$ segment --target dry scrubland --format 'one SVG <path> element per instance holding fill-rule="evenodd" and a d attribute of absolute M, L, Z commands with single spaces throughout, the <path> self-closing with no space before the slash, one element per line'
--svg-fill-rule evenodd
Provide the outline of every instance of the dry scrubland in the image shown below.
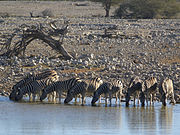
<path fill-rule="evenodd" d="M 58 27 L 63 27 L 64 20 L 70 20 L 70 25 L 69 32 L 65 37 L 63 45 L 75 58 L 67 61 L 54 57 L 58 54 L 41 41 L 37 40 L 30 43 L 26 51 L 27 58 L 12 57 L 12 58 L 0 57 L 0 91 L 10 91 L 13 84 L 22 78 L 22 76 L 30 72 L 39 72 L 46 68 L 55 69 L 59 74 L 61 80 L 75 76 L 82 78 L 88 78 L 94 76 L 100 76 L 103 80 L 108 81 L 113 78 L 120 78 L 123 82 L 125 86 L 125 90 L 129 81 L 132 76 L 137 75 L 144 79 L 152 75 L 158 78 L 158 82 L 161 78 L 170 77 L 173 81 L 175 86 L 175 90 L 180 90 L 180 24 L 180 20 L 175 19 L 173 20 L 128 20 L 108 18 L 101 17 L 105 14 L 103 8 L 100 3 L 82 2 L 38 2 L 36 1 L 32 2 L 0 1 L 0 27 L 0 43 L 1 47 L 7 37 L 2 35 L 8 35 L 12 32 L 14 28 L 17 28 L 24 23 L 30 25 L 38 23 L 42 23 L 45 27 L 50 21 L 57 20 Z M 45 17 L 31 18 L 29 13 L 32 12 L 36 16 L 42 16 L 42 10 L 49 9 L 52 11 L 53 17 Z M 114 29 L 117 37 L 103 38 L 104 29 Z M 8 15 L 10 17 L 2 17 Z M 111 16 L 113 11 L 111 10 Z"/>

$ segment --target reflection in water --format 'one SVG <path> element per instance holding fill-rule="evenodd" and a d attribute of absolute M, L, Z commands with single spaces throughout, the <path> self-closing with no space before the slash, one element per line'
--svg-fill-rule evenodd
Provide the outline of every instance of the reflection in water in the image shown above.
<path fill-rule="evenodd" d="M 130 133 L 135 133 L 140 134 L 146 132 L 144 131 L 149 132 L 151 132 L 152 133 L 156 131 L 156 115 L 155 110 L 153 106 L 149 106 L 151 107 L 139 107 L 127 108 L 126 111 L 126 117 L 129 129 L 132 132 Z"/>
<path fill-rule="evenodd" d="M 78 105 L 72 105 L 37 103 L 17 103 L 11 102 L 5 98 L 5 100 L 0 97 L 0 135 L 32 135 L 36 134 L 41 135 L 58 135 L 65 134 L 72 135 L 76 134 L 81 135 L 89 135 L 96 134 L 100 135 L 109 134 L 113 135 L 114 134 L 118 135 L 121 134 L 129 135 L 134 134 L 138 135 L 141 134 L 153 135 L 170 134 L 179 134 L 180 120 L 180 109 L 178 105 L 174 106 L 174 107 L 170 105 L 166 107 L 161 107 L 161 103 L 157 103 L 157 104 L 153 106 L 143 107 L 145 108 L 139 106 L 135 107 L 130 107 L 126 108 L 125 105 L 109 107 L 105 107 L 101 105 L 97 107 L 92 107 L 88 104 L 84 106 Z"/>
<path fill-rule="evenodd" d="M 162 106 L 159 111 L 159 129 L 162 129 L 160 130 L 161 134 L 169 134 L 171 130 L 172 126 L 173 112 L 173 106 L 169 107 L 171 108 Z"/>
<path fill-rule="evenodd" d="M 4 115 L 0 116 L 1 121 L 0 122 L 0 134 L 7 134 L 7 133 L 15 135 L 22 135 L 26 134 L 29 135 L 36 134 L 40 135 L 61 134 L 85 134 L 83 133 L 90 134 L 117 134 L 121 131 L 122 127 L 122 119 L 121 108 L 117 107 L 97 107 L 73 105 L 48 104 L 44 104 L 16 103 L 12 102 L 4 104 L 5 105 L 0 104 L 0 108 L 4 107 L 4 110 L 0 110 L 0 113 L 4 112 Z M 10 107 L 7 108 L 8 104 Z"/>

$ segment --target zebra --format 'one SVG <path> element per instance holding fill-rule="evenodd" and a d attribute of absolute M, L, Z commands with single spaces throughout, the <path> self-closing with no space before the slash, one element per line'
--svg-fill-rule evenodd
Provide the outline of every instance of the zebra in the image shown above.
<path fill-rule="evenodd" d="M 160 98 L 163 105 L 166 106 L 166 102 L 168 101 L 166 101 L 169 96 L 171 96 L 171 101 L 174 105 L 176 102 L 174 98 L 174 94 L 173 81 L 171 79 L 167 78 L 163 79 L 165 80 L 161 80 L 159 87 L 159 91 L 160 95 L 161 98 Z"/>
<path fill-rule="evenodd" d="M 150 95 L 150 105 L 151 105 L 157 92 L 157 79 L 154 77 L 150 77 L 144 81 L 143 84 L 143 89 L 142 92 L 143 90 L 145 95 L 147 106 L 148 104 L 148 100 Z"/>
<path fill-rule="evenodd" d="M 104 82 L 104 83 L 99 86 L 99 87 L 94 93 L 93 99 L 92 99 L 91 103 L 94 107 L 96 101 L 98 101 L 98 100 L 102 94 L 105 94 L 105 102 L 107 105 L 107 96 L 110 90 L 110 88 L 111 84 L 106 82 Z"/>
<path fill-rule="evenodd" d="M 84 80 L 88 85 L 88 87 L 86 91 L 86 95 L 91 96 L 93 96 L 93 94 L 97 89 L 103 82 L 103 79 L 102 81 L 100 77 L 94 77 L 86 80 Z M 75 96 L 75 103 L 77 99 L 77 96 Z"/>
<path fill-rule="evenodd" d="M 109 96 L 110 105 L 112 104 L 111 99 L 112 101 L 112 97 L 115 93 L 116 101 L 116 105 L 117 103 L 117 98 L 119 98 L 119 102 L 120 104 L 122 94 L 122 90 L 123 86 L 122 82 L 119 80 L 113 80 L 112 82 L 108 83 L 103 83 L 94 93 L 94 95 L 91 103 L 93 106 L 98 99 L 99 99 L 102 94 L 105 94 L 105 104 L 107 104 L 107 97 Z"/>
<path fill-rule="evenodd" d="M 19 89 L 18 93 L 15 98 L 16 101 L 18 101 L 22 99 L 23 97 L 23 95 L 28 94 L 29 96 L 29 101 L 30 99 L 31 92 L 33 95 L 33 101 L 35 101 L 35 96 L 36 94 L 40 94 L 41 90 L 45 88 L 47 86 L 51 84 L 52 82 L 57 81 L 57 78 L 55 77 L 50 77 L 40 80 L 36 80 L 29 83 L 24 86 L 25 87 L 19 88 Z"/>
<path fill-rule="evenodd" d="M 95 90 L 96 92 L 97 88 L 104 82 L 100 79 L 102 78 L 97 77 L 91 78 L 88 80 L 85 81 L 88 83 L 88 88 L 87 89 L 88 93 L 92 94 L 90 93 L 94 93 Z"/>
<path fill-rule="evenodd" d="M 27 84 L 36 80 L 39 80 L 44 79 L 48 77 L 56 77 L 57 81 L 58 80 L 58 76 L 56 71 L 54 70 L 49 70 L 45 71 L 41 73 L 37 74 L 31 73 L 27 74 L 27 76 L 15 84 L 12 88 L 12 92 L 11 92 L 9 97 L 11 101 L 12 100 L 15 100 L 15 98 L 18 92 L 18 90 L 25 86 Z"/>
<path fill-rule="evenodd" d="M 133 95 L 134 99 L 134 107 L 135 105 L 135 100 L 137 96 L 138 98 L 138 104 L 139 102 L 139 98 L 143 107 L 144 106 L 145 96 L 143 92 L 142 91 L 142 87 L 143 81 L 136 76 L 136 77 L 131 78 L 131 80 L 129 84 L 129 87 L 127 91 L 125 96 L 126 102 L 126 106 L 129 106 L 129 102 L 132 95 Z"/>
<path fill-rule="evenodd" d="M 91 96 L 93 96 L 94 91 L 98 90 L 96 89 L 104 82 L 100 79 L 102 78 L 96 77 L 91 78 L 86 80 L 84 80 L 84 83 L 80 83 L 81 85 L 84 85 L 85 82 L 87 85 L 87 88 L 83 89 L 83 95 L 84 93 L 84 97 L 82 97 L 81 96 L 82 94 L 81 93 L 77 94 L 74 95 L 75 99 L 75 102 L 77 102 L 77 99 L 78 95 L 80 99 L 80 97 L 83 98 L 84 98 L 83 104 L 84 102 L 85 104 L 85 99 L 86 95 Z M 82 91 L 82 90 L 79 90 L 78 87 L 76 88 L 75 88 L 68 90 L 68 92 L 71 91 L 75 91 L 75 93 L 78 93 L 78 91 Z M 84 86 L 81 87 L 82 88 Z M 80 85 L 79 87 L 80 88 Z"/>
<path fill-rule="evenodd" d="M 81 96 L 82 100 L 82 105 L 84 105 L 84 100 L 85 96 L 88 86 L 88 85 L 85 81 L 81 81 L 79 82 L 73 87 L 69 90 L 68 91 L 67 95 L 64 101 L 65 104 L 69 103 L 73 98 L 79 94 L 81 94 L 82 98 Z"/>
<path fill-rule="evenodd" d="M 63 81 L 58 81 L 54 83 L 53 83 L 44 89 L 43 88 L 43 92 L 41 96 L 40 97 L 41 102 L 43 100 L 48 96 L 46 95 L 52 92 L 55 91 L 59 94 L 59 103 L 61 103 L 61 98 L 62 92 L 66 92 L 73 87 L 79 82 L 82 81 L 78 78 L 73 78 Z"/>
<path fill-rule="evenodd" d="M 111 84 L 111 88 L 109 92 L 109 96 L 110 104 L 111 106 L 111 101 L 113 94 L 115 94 L 116 102 L 117 105 L 117 100 L 119 97 L 119 105 L 121 101 L 121 97 L 123 94 L 122 93 L 123 85 L 121 81 L 119 80 L 113 80 Z"/>
<path fill-rule="evenodd" d="M 12 91 L 9 96 L 10 101 L 11 100 L 15 100 L 15 98 L 18 92 L 18 89 L 23 87 L 24 86 L 28 83 L 32 81 L 33 81 L 32 78 L 33 75 L 30 73 L 28 74 L 27 75 L 27 76 L 17 83 L 12 87 Z"/>

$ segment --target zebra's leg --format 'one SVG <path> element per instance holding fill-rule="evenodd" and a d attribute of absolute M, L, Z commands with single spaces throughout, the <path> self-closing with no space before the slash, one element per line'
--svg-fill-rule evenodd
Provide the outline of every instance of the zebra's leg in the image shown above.
<path fill-rule="evenodd" d="M 110 106 L 111 106 L 112 94 L 110 92 L 109 96 Z"/>
<path fill-rule="evenodd" d="M 48 93 L 47 99 L 48 97 L 48 102 L 52 101 L 51 100 L 51 95 L 52 97 L 51 92 L 49 95 Z"/>
<path fill-rule="evenodd" d="M 84 96 L 84 103 L 86 103 L 86 96 Z"/>
<path fill-rule="evenodd" d="M 107 107 L 107 94 L 105 94 L 105 104 Z"/>
<path fill-rule="evenodd" d="M 62 91 L 60 90 L 58 91 L 59 97 L 59 103 L 61 103 L 61 99 Z"/>
<path fill-rule="evenodd" d="M 75 97 L 75 103 L 77 103 L 77 94 Z"/>
<path fill-rule="evenodd" d="M 99 97 L 99 105 L 101 102 L 101 94 Z"/>
<path fill-rule="evenodd" d="M 115 96 L 116 101 L 115 102 L 117 106 L 118 94 L 119 93 L 116 93 Z"/>
<path fill-rule="evenodd" d="M 174 106 L 176 103 L 174 96 L 174 92 L 172 92 L 171 95 L 172 99 L 171 97 L 171 102 L 172 102 Z"/>
<path fill-rule="evenodd" d="M 120 91 L 118 96 L 119 100 L 119 106 L 121 103 L 121 95 Z"/>
<path fill-rule="evenodd" d="M 36 95 L 37 94 L 33 93 L 33 102 L 35 102 Z"/>
<path fill-rule="evenodd" d="M 154 94 L 156 93 L 152 94 L 152 103 L 154 106 L 154 99 L 156 94 Z"/>
<path fill-rule="evenodd" d="M 150 95 L 150 105 L 152 105 L 152 97 L 153 97 L 151 93 Z"/>
<path fill-rule="evenodd" d="M 148 105 L 149 93 L 146 93 L 146 101 L 148 107 Z"/>
<path fill-rule="evenodd" d="M 32 101 L 33 99 L 32 93 L 28 93 L 29 99 L 29 101 Z"/>
<path fill-rule="evenodd" d="M 77 98 L 79 98 L 79 102 L 81 103 L 81 99 L 82 97 L 80 93 L 78 96 L 77 94 Z"/>
<path fill-rule="evenodd" d="M 139 97 L 140 93 L 138 92 L 136 95 L 136 96 L 138 100 L 138 106 L 140 103 L 140 98 L 139 100 L 140 95 Z"/>
<path fill-rule="evenodd" d="M 53 93 L 53 102 L 56 102 L 56 98 L 57 94 L 55 90 Z"/>
<path fill-rule="evenodd" d="M 85 95 L 84 91 L 81 95 L 82 95 L 81 99 L 82 97 L 82 105 L 84 105 Z"/>
<path fill-rule="evenodd" d="M 133 104 L 135 107 L 135 101 L 136 103 L 135 99 L 136 101 L 136 93 L 133 98 L 134 98 L 133 100 Z"/>

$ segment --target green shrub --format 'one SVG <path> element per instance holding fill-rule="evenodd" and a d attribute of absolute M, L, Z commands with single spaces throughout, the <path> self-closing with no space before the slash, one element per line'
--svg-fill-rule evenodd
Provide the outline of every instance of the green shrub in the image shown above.
<path fill-rule="evenodd" d="M 119 7 L 115 12 L 115 16 L 120 18 L 131 19 L 145 19 L 162 18 L 175 18 L 176 16 L 180 11 L 180 6 L 179 2 L 176 2 L 176 0 L 127 0 L 129 1 L 122 2 Z"/>

